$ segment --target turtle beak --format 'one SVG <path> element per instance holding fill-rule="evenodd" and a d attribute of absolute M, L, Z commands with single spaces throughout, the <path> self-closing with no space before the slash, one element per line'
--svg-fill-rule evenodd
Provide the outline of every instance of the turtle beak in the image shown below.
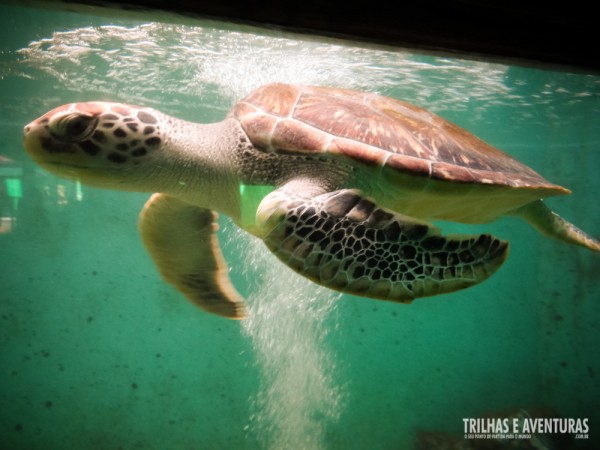
<path fill-rule="evenodd" d="M 31 122 L 24 127 L 23 132 L 24 141 L 26 149 L 27 149 L 27 144 L 31 142 L 32 137 L 35 133 L 34 132 L 40 125 L 39 121 L 43 118 L 39 118 Z"/>
<path fill-rule="evenodd" d="M 24 127 L 24 148 L 31 158 L 37 161 L 42 157 L 45 152 L 44 151 L 41 144 L 44 137 L 44 127 L 44 122 L 42 122 L 43 117 L 33 121 Z"/>
<path fill-rule="evenodd" d="M 75 177 L 74 168 L 82 163 L 82 156 L 74 143 L 57 139 L 52 134 L 49 127 L 51 121 L 52 115 L 49 113 L 33 121 L 24 127 L 23 136 L 24 149 L 31 159 L 44 169 L 56 175 L 71 178 Z"/>

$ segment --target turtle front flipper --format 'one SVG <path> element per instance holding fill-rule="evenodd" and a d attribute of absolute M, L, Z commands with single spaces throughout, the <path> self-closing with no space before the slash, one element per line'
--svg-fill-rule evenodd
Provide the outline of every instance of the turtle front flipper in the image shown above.
<path fill-rule="evenodd" d="M 247 315 L 243 300 L 232 285 L 229 278 L 227 265 L 224 260 L 218 244 L 216 233 L 217 228 L 215 212 L 186 203 L 165 194 L 154 194 L 146 204 L 140 216 L 139 225 L 144 243 L 164 279 L 174 286 L 196 305 L 212 313 L 234 319 L 243 319 Z"/>
<path fill-rule="evenodd" d="M 302 275 L 326 287 L 360 296 L 408 303 L 415 298 L 450 292 L 477 284 L 492 275 L 504 261 L 508 252 L 508 243 L 488 235 L 466 236 L 441 236 L 436 228 L 428 224 L 381 208 L 355 190 L 342 190 L 309 197 L 300 189 L 289 190 L 284 186 L 265 197 L 257 212 L 257 225 L 262 229 L 262 238 L 271 251 L 281 260 Z"/>

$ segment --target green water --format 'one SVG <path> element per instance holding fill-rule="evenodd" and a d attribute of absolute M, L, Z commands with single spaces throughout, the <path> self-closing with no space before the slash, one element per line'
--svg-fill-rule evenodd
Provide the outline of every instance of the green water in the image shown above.
<path fill-rule="evenodd" d="M 234 283 L 250 302 L 251 319 L 240 323 L 202 313 L 160 280 L 137 234 L 137 215 L 148 195 L 97 190 L 56 178 L 38 169 L 24 154 L 21 141 L 22 126 L 55 106 L 75 100 L 112 100 L 147 105 L 184 119 L 200 122 L 220 121 L 234 101 L 263 83 L 277 81 L 336 86 L 372 91 L 413 102 L 448 118 L 523 161 L 554 182 L 570 188 L 574 195 L 547 201 L 556 211 L 593 235 L 600 235 L 597 170 L 600 166 L 600 76 L 581 73 L 544 70 L 294 38 L 213 22 L 165 23 L 47 11 L 0 5 L 0 230 L 0 449 L 412 449 L 416 430 L 443 432 L 463 438 L 463 419 L 493 414 L 503 417 L 515 409 L 551 408 L 553 417 L 589 418 L 589 439 L 575 442 L 571 448 L 597 448 L 600 431 L 600 361 L 598 347 L 600 256 L 546 239 L 515 218 L 477 227 L 441 224 L 446 232 L 486 231 L 511 241 L 512 252 L 505 266 L 487 282 L 468 290 L 402 305 L 339 295 L 309 283 L 280 264 L 264 247 L 221 217 L 221 240 Z"/>

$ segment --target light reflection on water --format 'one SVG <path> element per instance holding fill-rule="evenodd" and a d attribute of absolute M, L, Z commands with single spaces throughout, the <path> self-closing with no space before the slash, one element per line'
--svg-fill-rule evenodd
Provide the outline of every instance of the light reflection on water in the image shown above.
<path fill-rule="evenodd" d="M 462 126 L 483 125 L 491 120 L 497 123 L 492 110 L 497 107 L 510 108 L 518 118 L 529 125 L 551 122 L 563 127 L 570 118 L 554 114 L 550 105 L 562 103 L 574 107 L 600 92 L 600 81 L 597 77 L 566 73 L 556 81 L 543 75 L 543 71 L 522 73 L 516 66 L 430 55 L 417 55 L 407 51 L 355 46 L 333 42 L 323 42 L 278 34 L 265 35 L 252 31 L 231 31 L 210 23 L 203 27 L 150 22 L 134 26 L 103 25 L 56 32 L 50 37 L 31 42 L 28 47 L 18 51 L 20 64 L 0 65 L 0 78 L 11 74 L 32 79 L 51 79 L 67 91 L 84 93 L 88 99 L 107 99 L 151 106 L 194 121 L 212 121 L 221 119 L 235 101 L 262 84 L 274 81 L 335 86 L 376 92 L 409 101 L 443 115 L 449 112 L 451 117 L 465 115 L 470 119 Z M 57 98 L 46 96 L 38 101 L 40 112 L 56 106 Z M 588 83 L 580 83 L 583 76 Z"/>
<path fill-rule="evenodd" d="M 232 102 L 262 84 L 273 81 L 328 85 L 382 92 L 401 89 L 403 96 L 423 105 L 434 102 L 443 110 L 445 103 L 454 107 L 468 99 L 479 100 L 509 93 L 503 81 L 506 66 L 436 57 L 419 57 L 407 52 L 368 48 L 255 34 L 250 32 L 233 32 L 215 28 L 150 23 L 132 27 L 106 26 L 83 28 L 54 33 L 52 37 L 35 41 L 20 51 L 23 66 L 48 74 L 61 82 L 65 88 L 121 96 L 163 108 L 165 100 L 188 106 L 193 99 L 209 100 L 208 93 L 216 93 Z M 423 78 L 444 80 L 453 79 L 452 88 L 443 91 L 431 89 L 432 83 L 422 83 Z M 203 103 L 203 107 L 216 107 L 226 111 L 229 107 L 220 100 L 218 105 Z"/>

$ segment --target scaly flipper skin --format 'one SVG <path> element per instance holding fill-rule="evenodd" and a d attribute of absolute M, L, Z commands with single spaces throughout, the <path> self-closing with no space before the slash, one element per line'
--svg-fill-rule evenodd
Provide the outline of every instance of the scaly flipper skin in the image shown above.
<path fill-rule="evenodd" d="M 244 319 L 247 315 L 243 300 L 232 285 L 229 279 L 227 266 L 224 260 L 217 241 L 216 213 L 208 209 L 201 208 L 184 202 L 174 197 L 163 194 L 154 194 L 146 204 L 140 216 L 139 225 L 144 243 L 164 279 L 174 286 L 196 305 L 210 312 L 233 319 Z"/>
<path fill-rule="evenodd" d="M 411 302 L 414 298 L 450 292 L 468 287 L 483 281 L 496 271 L 506 258 L 508 251 L 508 243 L 488 235 L 444 237 L 431 225 L 380 208 L 355 190 L 342 190 L 305 198 L 301 192 L 291 191 L 284 186 L 265 197 L 257 212 L 257 225 L 263 229 L 265 243 L 278 258 L 302 275 L 326 287 L 356 295 L 400 302 Z"/>
<path fill-rule="evenodd" d="M 544 204 L 541 200 L 527 204 L 516 210 L 511 214 L 521 217 L 527 221 L 540 232 L 549 237 L 569 243 L 587 248 L 595 252 L 600 252 L 600 241 L 589 235 L 551 210 Z"/>

